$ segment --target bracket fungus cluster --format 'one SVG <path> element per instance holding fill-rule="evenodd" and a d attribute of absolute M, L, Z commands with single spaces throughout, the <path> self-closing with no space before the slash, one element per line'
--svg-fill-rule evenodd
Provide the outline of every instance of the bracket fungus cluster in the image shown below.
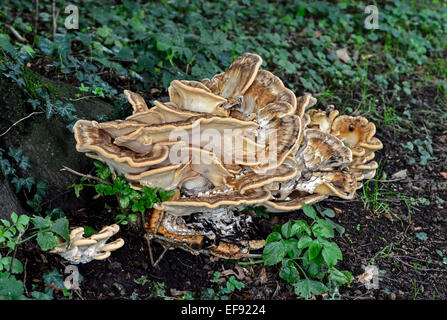
<path fill-rule="evenodd" d="M 103 260 L 107 258 L 111 255 L 111 252 L 120 248 L 124 245 L 124 240 L 120 238 L 112 242 L 106 243 L 109 239 L 119 231 L 119 226 L 115 224 L 114 225 L 106 226 L 97 233 L 85 238 L 84 235 L 84 228 L 82 227 L 76 228 L 71 231 L 69 236 L 70 240 L 69 243 L 63 242 L 58 244 L 50 253 L 56 253 L 60 255 L 71 263 L 73 264 L 86 263 L 95 260 Z"/>
<path fill-rule="evenodd" d="M 382 143 L 375 136 L 375 125 L 363 117 L 341 116 L 331 105 L 325 110 L 310 109 L 318 102 L 309 93 L 297 98 L 276 75 L 261 69 L 262 59 L 258 55 L 247 53 L 233 61 L 227 71 L 201 81 L 174 80 L 168 89 L 169 102 L 156 101 L 150 110 L 141 96 L 128 90 L 124 92 L 133 109 L 133 114 L 125 119 L 99 123 L 95 121 L 79 120 L 74 127 L 77 150 L 105 163 L 117 174 L 123 174 L 133 188 L 156 187 L 176 191 L 174 198 L 156 206 L 147 224 L 147 230 L 198 248 L 208 248 L 212 254 L 222 257 L 239 258 L 247 255 L 249 251 L 263 246 L 263 241 L 251 238 L 251 217 L 241 211 L 247 206 L 265 206 L 268 212 L 282 212 L 300 209 L 303 203 L 312 204 L 333 195 L 347 200 L 353 198 L 362 181 L 373 177 L 377 167 L 373 152 L 382 148 Z"/>

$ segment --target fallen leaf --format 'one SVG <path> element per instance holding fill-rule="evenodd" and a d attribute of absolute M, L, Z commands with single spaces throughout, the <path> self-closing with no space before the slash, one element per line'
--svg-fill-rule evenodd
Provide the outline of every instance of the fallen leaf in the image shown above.
<path fill-rule="evenodd" d="M 182 296 L 188 293 L 186 292 L 188 291 L 182 291 L 172 288 L 170 290 L 171 295 L 174 296 Z"/>
<path fill-rule="evenodd" d="M 352 59 L 356 62 L 358 61 L 359 55 L 359 51 L 357 50 L 355 50 L 353 54 L 353 58 Z"/>
<path fill-rule="evenodd" d="M 439 137 L 439 140 L 444 143 L 447 143 L 447 135 L 443 135 Z"/>
<path fill-rule="evenodd" d="M 350 57 L 346 48 L 343 48 L 335 51 L 335 55 L 337 55 L 339 59 L 346 63 L 349 63 L 347 62 L 351 61 L 351 57 Z"/>
<path fill-rule="evenodd" d="M 393 220 L 392 216 L 390 215 L 392 214 L 386 213 L 384 216 L 389 220 L 392 222 Z"/>
<path fill-rule="evenodd" d="M 248 277 L 246 277 L 244 270 L 240 265 L 236 264 L 235 263 L 235 268 L 238 272 L 238 275 L 236 277 L 237 279 L 242 281 L 243 280 L 248 279 Z"/>
<path fill-rule="evenodd" d="M 447 172 L 440 172 L 440 174 L 443 178 L 447 180 Z"/>
<path fill-rule="evenodd" d="M 322 34 L 322 32 L 318 30 L 316 30 L 315 32 L 314 30 L 313 36 L 316 38 L 320 37 Z"/>
<path fill-rule="evenodd" d="M 259 276 L 260 284 L 262 285 L 267 283 L 268 281 L 268 279 L 265 268 L 262 268 L 262 269 Z"/>
<path fill-rule="evenodd" d="M 402 170 L 401 170 L 397 172 L 392 175 L 392 179 L 395 180 L 399 179 L 400 180 L 406 179 L 408 175 L 408 170 L 406 169 Z"/>
<path fill-rule="evenodd" d="M 366 60 L 374 56 L 372 55 L 374 54 L 370 54 L 366 55 L 362 55 L 361 57 L 361 60 Z"/>
<path fill-rule="evenodd" d="M 375 268 L 371 266 L 369 266 L 365 268 L 365 272 L 357 277 L 357 281 L 361 283 L 364 283 L 373 279 Z"/>

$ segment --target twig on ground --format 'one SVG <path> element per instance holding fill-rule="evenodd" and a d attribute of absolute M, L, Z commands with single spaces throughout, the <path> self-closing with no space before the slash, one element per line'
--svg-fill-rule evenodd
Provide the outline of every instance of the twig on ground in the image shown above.
<path fill-rule="evenodd" d="M 24 276 L 23 281 L 24 289 L 27 296 L 29 294 L 26 286 L 26 281 L 27 273 L 26 271 L 28 259 L 25 260 L 24 269 Z"/>
<path fill-rule="evenodd" d="M 164 250 L 157 260 L 153 265 L 153 267 L 157 267 L 158 264 L 162 259 L 168 250 L 169 249 L 168 247 L 164 247 Z"/>
<path fill-rule="evenodd" d="M 110 185 L 112 184 L 104 180 L 94 176 L 87 174 L 83 174 L 76 171 L 72 169 L 65 166 L 63 166 L 63 168 L 59 170 L 62 171 L 67 171 L 74 174 L 82 177 L 86 177 L 86 178 L 95 180 L 100 182 L 104 184 Z"/>
<path fill-rule="evenodd" d="M 1 134 L 0 133 L 0 137 L 4 136 L 6 134 L 15 126 L 22 121 L 27 119 L 32 116 L 37 114 L 41 114 L 45 112 L 42 111 L 37 111 L 33 112 L 27 116 L 23 118 L 20 119 L 10 126 L 6 131 Z"/>
<path fill-rule="evenodd" d="M 68 100 L 73 101 L 79 101 L 85 99 L 94 98 L 98 97 L 94 95 L 87 95 L 89 96 L 84 96 L 79 98 L 73 99 L 71 98 Z"/>
<path fill-rule="evenodd" d="M 15 243 L 14 250 L 11 261 L 9 273 L 12 274 L 15 259 L 18 247 L 18 245 L 23 234 L 22 232 L 19 232 Z"/>
<path fill-rule="evenodd" d="M 53 0 L 52 3 L 52 31 L 53 41 L 55 40 L 55 36 L 57 29 L 57 19 L 59 15 L 60 11 L 60 9 L 57 9 L 56 11 L 56 0 Z"/>
<path fill-rule="evenodd" d="M 27 39 L 23 38 L 14 27 L 8 24 L 5 24 L 5 25 L 17 39 L 20 42 L 24 43 L 28 43 Z"/>
<path fill-rule="evenodd" d="M 39 11 L 39 0 L 35 0 L 35 11 L 34 22 L 35 26 L 34 27 L 34 33 L 37 34 L 38 28 Z"/>
<path fill-rule="evenodd" d="M 154 240 L 158 242 L 164 246 L 166 246 L 174 248 L 178 248 L 197 256 L 197 255 L 202 254 L 210 256 L 216 256 L 210 250 L 204 249 L 194 249 L 187 245 L 160 235 L 159 234 L 147 233 L 145 237 L 150 240 Z M 260 258 L 263 256 L 260 254 L 248 254 L 243 258 Z"/>
<path fill-rule="evenodd" d="M 155 262 L 154 261 L 152 250 L 151 243 L 152 237 L 149 237 L 147 233 L 145 236 L 147 242 L 149 254 L 150 259 L 152 267 L 153 265 L 154 267 Z"/>

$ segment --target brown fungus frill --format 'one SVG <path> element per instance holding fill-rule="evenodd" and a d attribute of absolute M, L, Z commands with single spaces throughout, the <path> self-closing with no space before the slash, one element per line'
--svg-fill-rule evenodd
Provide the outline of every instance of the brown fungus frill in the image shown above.
<path fill-rule="evenodd" d="M 227 71 L 201 81 L 174 80 L 168 89 L 170 102 L 154 101 L 155 106 L 149 109 L 140 95 L 126 90 L 125 94 L 133 108 L 133 114 L 125 119 L 101 123 L 81 119 L 74 126 L 77 150 L 104 162 L 118 174 L 124 174 L 133 188 L 140 188 L 144 186 L 176 190 L 176 196 L 161 204 L 157 204 L 147 225 L 148 232 L 157 232 L 165 237 L 197 247 L 207 247 L 212 254 L 220 257 L 239 258 L 247 255 L 250 249 L 262 247 L 263 241 L 250 238 L 251 217 L 240 212 L 247 206 L 263 205 L 271 212 L 282 212 L 300 209 L 303 203 L 312 204 L 331 196 L 352 199 L 362 180 L 373 178 L 378 164 L 373 161 L 374 152 L 382 148 L 382 144 L 375 136 L 375 125 L 363 117 L 339 116 L 331 105 L 326 111 L 310 109 L 318 101 L 309 94 L 298 97 L 276 76 L 265 70 L 259 70 L 263 60 L 256 54 L 247 53 L 235 60 Z"/>

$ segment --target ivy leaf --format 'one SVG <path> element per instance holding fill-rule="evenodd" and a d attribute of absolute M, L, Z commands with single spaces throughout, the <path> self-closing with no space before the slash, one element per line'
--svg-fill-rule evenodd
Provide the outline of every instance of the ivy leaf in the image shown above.
<path fill-rule="evenodd" d="M 70 121 L 74 119 L 73 113 L 77 112 L 76 111 L 75 107 L 70 103 L 68 103 L 64 105 L 56 106 L 57 110 L 62 117 L 65 118 Z"/>
<path fill-rule="evenodd" d="M 45 292 L 32 291 L 31 294 L 32 297 L 37 300 L 52 300 L 54 299 L 53 294 L 53 290 L 51 289 L 46 288 L 45 291 Z"/>
<path fill-rule="evenodd" d="M 49 189 L 50 189 L 47 183 L 44 181 L 40 179 L 38 179 L 36 185 L 36 194 L 43 196 L 44 196 Z"/>
<path fill-rule="evenodd" d="M 20 158 L 19 166 L 22 170 L 26 171 L 27 169 L 31 168 L 31 163 L 30 165 L 29 158 L 26 156 L 22 156 L 21 160 Z"/>
<path fill-rule="evenodd" d="M 48 39 L 41 36 L 40 38 L 39 36 L 38 46 L 42 51 L 45 55 L 50 56 L 52 55 L 53 51 L 52 41 Z"/>
<path fill-rule="evenodd" d="M 48 101 L 46 103 L 46 118 L 49 119 L 53 116 L 55 112 L 54 110 L 54 106 L 52 102 Z"/>
<path fill-rule="evenodd" d="M 294 290 L 296 294 L 306 299 L 310 298 L 312 294 L 319 295 L 320 295 L 329 290 L 324 284 L 318 281 L 307 279 L 303 279 L 298 281 L 294 284 L 295 290 Z"/>
<path fill-rule="evenodd" d="M 9 37 L 8 36 L 4 34 L 0 34 L 0 48 L 1 48 L 7 52 L 13 57 L 15 57 L 17 56 L 17 52 L 14 47 L 9 41 Z"/>
<path fill-rule="evenodd" d="M 10 147 L 8 153 L 8 155 L 12 157 L 17 163 L 19 163 L 23 155 L 23 151 L 20 149 L 15 149 Z"/>
<path fill-rule="evenodd" d="M 34 177 L 23 178 L 19 178 L 15 177 L 10 181 L 15 185 L 16 189 L 16 193 L 20 192 L 20 190 L 24 187 L 29 191 L 27 192 L 31 192 L 31 189 L 35 182 L 35 181 Z"/>
<path fill-rule="evenodd" d="M 54 285 L 59 288 L 63 289 L 65 287 L 63 283 L 63 276 L 54 268 L 52 271 L 46 274 L 43 274 L 43 278 L 47 286 Z"/>

